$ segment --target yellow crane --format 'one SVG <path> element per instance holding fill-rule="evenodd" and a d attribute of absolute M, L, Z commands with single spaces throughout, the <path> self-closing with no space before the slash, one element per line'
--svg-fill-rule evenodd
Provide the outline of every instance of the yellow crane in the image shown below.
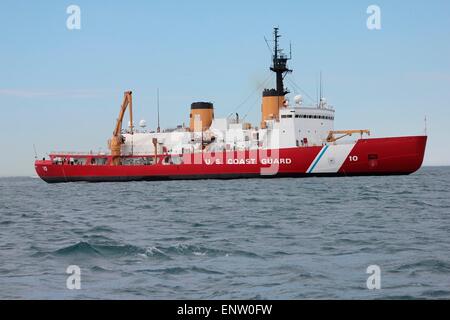
<path fill-rule="evenodd" d="M 334 142 L 347 136 L 352 136 L 352 134 L 360 134 L 362 139 L 363 134 L 368 134 L 366 135 L 370 136 L 370 130 L 339 130 L 335 131 L 330 131 L 328 136 L 327 138 L 327 142 Z M 341 135 L 336 137 L 337 133 L 339 135 Z"/>
<path fill-rule="evenodd" d="M 131 133 L 133 133 L 133 125 L 132 102 L 132 91 L 125 91 L 124 96 L 119 115 L 113 133 L 113 135 L 109 142 L 109 147 L 111 151 L 112 159 L 112 165 L 120 165 L 121 147 L 125 140 L 121 133 L 122 127 L 123 118 L 127 108 L 129 108 L 130 124 Z"/>

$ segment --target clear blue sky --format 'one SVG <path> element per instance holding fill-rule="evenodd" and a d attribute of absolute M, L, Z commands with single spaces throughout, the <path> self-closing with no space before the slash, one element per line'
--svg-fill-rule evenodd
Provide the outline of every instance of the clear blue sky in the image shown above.
<path fill-rule="evenodd" d="M 270 56 L 263 37 L 271 38 L 272 26 L 280 26 L 285 47 L 292 41 L 294 78 L 297 83 L 314 97 L 318 71 L 323 70 L 325 95 L 337 111 L 335 125 L 337 129 L 355 129 L 370 128 L 375 136 L 411 135 L 423 133 L 425 115 L 427 115 L 429 140 L 425 165 L 450 165 L 450 123 L 450 0 L 416 1 L 184 1 L 6 1 L 0 3 L 0 78 L 1 138 L 0 176 L 33 175 L 34 143 L 40 157 L 53 150 L 106 150 L 106 141 L 110 137 L 124 91 L 130 88 L 134 93 L 135 119 L 145 118 L 153 129 L 156 123 L 156 87 L 161 89 L 161 123 L 163 127 L 172 127 L 188 121 L 190 103 L 199 100 L 214 101 L 217 116 L 227 116 L 269 75 Z M 367 7 L 374 3 L 381 7 L 382 28 L 379 32 L 366 29 Z M 66 9 L 71 3 L 81 6 L 81 30 L 69 31 L 66 27 Z M 248 112 L 248 120 L 259 123 L 259 92 L 237 111 L 243 115 Z"/>

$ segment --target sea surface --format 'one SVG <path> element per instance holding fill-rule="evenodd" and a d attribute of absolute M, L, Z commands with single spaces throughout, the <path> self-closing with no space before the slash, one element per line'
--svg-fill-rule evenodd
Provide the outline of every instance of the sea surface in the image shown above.
<path fill-rule="evenodd" d="M 450 299 L 450 167 L 426 167 L 411 176 L 289 179 L 263 179 L 148 182 L 48 184 L 37 178 L 0 178 L 0 299 L 321 299 Z M 380 268 L 381 289 L 369 290 L 366 283 L 369 276 L 366 269 L 373 264 Z M 79 266 L 81 289 L 67 289 L 67 271 L 69 265 Z"/>

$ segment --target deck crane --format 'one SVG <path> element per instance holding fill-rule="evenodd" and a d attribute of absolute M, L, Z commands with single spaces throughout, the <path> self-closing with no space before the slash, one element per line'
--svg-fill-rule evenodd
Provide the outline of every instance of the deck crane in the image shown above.
<path fill-rule="evenodd" d="M 109 141 L 109 147 L 111 151 L 112 159 L 112 165 L 120 165 L 121 145 L 125 142 L 125 138 L 122 135 L 122 124 L 123 118 L 127 108 L 129 108 L 130 124 L 129 126 L 131 134 L 133 134 L 133 124 L 132 101 L 132 91 L 124 91 L 124 96 L 119 115 L 117 119 L 116 125 L 114 129 L 112 138 Z"/>
<path fill-rule="evenodd" d="M 334 142 L 347 136 L 352 136 L 352 134 L 360 134 L 362 139 L 363 134 L 368 134 L 366 135 L 370 136 L 370 130 L 339 130 L 335 131 L 330 131 L 328 136 L 326 140 L 328 142 Z M 336 134 L 340 134 L 340 136 L 335 136 Z"/>

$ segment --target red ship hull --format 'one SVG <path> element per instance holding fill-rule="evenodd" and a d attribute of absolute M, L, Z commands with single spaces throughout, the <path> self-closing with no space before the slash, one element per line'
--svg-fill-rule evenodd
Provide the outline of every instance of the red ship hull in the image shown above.
<path fill-rule="evenodd" d="M 226 179 L 249 178 L 299 177 L 322 176 L 352 176 L 375 175 L 407 175 L 416 171 L 422 166 L 427 140 L 426 136 L 403 137 L 368 139 L 360 139 L 356 143 L 344 148 L 340 148 L 333 146 L 325 146 L 299 147 L 266 151 L 262 154 L 249 151 L 233 151 L 197 154 L 185 154 L 177 156 L 182 162 L 178 164 L 173 164 L 170 159 L 171 155 L 157 155 L 158 160 L 156 164 L 146 165 L 111 165 L 111 156 L 91 155 L 84 155 L 86 164 L 74 164 L 69 161 L 72 157 L 80 157 L 80 155 L 64 154 L 51 155 L 51 160 L 36 160 L 35 167 L 37 174 L 46 182 L 61 182 L 84 181 L 97 182 L 189 179 Z M 100 157 L 106 158 L 107 163 L 102 165 L 91 164 L 92 160 Z M 66 159 L 63 163 L 55 163 L 54 156 Z M 127 156 L 141 159 L 144 156 Z M 345 148 L 346 152 L 338 151 Z"/>

